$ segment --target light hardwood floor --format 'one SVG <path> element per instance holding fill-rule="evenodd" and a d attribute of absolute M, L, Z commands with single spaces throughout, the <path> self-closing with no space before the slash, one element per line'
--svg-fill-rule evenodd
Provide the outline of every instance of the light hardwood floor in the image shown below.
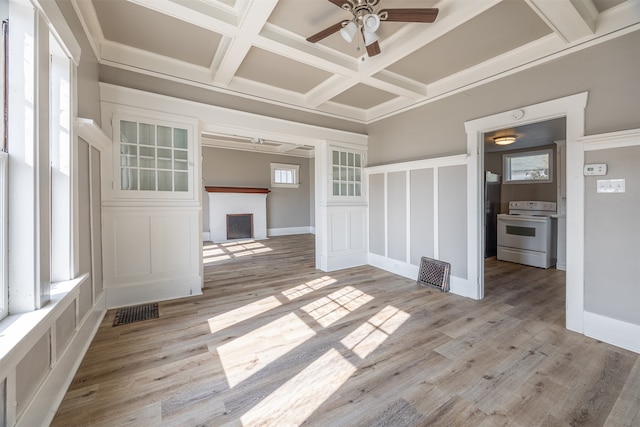
<path fill-rule="evenodd" d="M 238 425 L 387 426 L 640 426 L 640 355 L 568 331 L 564 327 L 564 271 L 545 270 L 488 259 L 486 266 L 486 298 L 477 301 L 419 286 L 415 282 L 368 266 L 327 273 L 315 270 L 313 235 L 276 237 L 260 242 L 205 246 L 205 295 L 160 303 L 160 318 L 112 328 L 115 311 L 108 312 L 53 421 L 53 426 L 201 426 Z"/>

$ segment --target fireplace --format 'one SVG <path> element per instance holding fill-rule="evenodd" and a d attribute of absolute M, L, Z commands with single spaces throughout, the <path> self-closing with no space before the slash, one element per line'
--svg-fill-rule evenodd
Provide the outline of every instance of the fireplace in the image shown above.
<path fill-rule="evenodd" d="M 227 239 L 230 240 L 235 239 L 250 238 L 254 238 L 253 231 L 253 214 L 226 214 L 227 224 Z"/>
<path fill-rule="evenodd" d="M 205 187 L 209 197 L 209 217 L 210 241 L 219 242 L 242 238 L 267 239 L 266 202 L 269 188 L 221 187 Z M 238 222 L 245 228 L 239 235 L 233 224 L 234 231 L 230 229 L 229 221 L 236 223 Z"/>

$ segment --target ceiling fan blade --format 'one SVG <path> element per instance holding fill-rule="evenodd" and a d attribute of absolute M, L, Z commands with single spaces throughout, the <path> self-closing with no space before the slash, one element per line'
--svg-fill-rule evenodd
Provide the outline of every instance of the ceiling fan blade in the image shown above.
<path fill-rule="evenodd" d="M 309 37 L 306 40 L 311 43 L 315 43 L 339 31 L 348 21 L 342 21 L 335 24 Z"/>
<path fill-rule="evenodd" d="M 369 57 L 372 57 L 377 55 L 381 53 L 381 50 L 378 41 L 375 42 L 367 46 L 366 47 L 367 53 Z"/>
<path fill-rule="evenodd" d="M 438 14 L 439 9 L 435 8 L 407 8 L 405 9 L 384 9 L 379 11 L 378 14 L 383 21 L 410 22 L 430 23 L 434 22 Z M 383 19 L 382 18 L 386 12 L 387 17 Z"/>
<path fill-rule="evenodd" d="M 330 2 L 339 7 L 346 10 L 353 10 L 354 5 L 353 4 L 351 0 L 329 0 Z"/>

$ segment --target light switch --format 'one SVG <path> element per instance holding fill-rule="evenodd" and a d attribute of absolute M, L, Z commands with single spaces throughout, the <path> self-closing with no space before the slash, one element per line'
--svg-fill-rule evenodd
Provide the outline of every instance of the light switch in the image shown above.
<path fill-rule="evenodd" d="M 597 180 L 597 193 L 625 193 L 625 179 L 608 179 L 606 180 Z"/>

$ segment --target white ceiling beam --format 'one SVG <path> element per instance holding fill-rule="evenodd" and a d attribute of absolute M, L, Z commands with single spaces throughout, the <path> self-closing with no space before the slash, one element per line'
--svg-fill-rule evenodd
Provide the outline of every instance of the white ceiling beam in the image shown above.
<path fill-rule="evenodd" d="M 592 36 L 595 32 L 598 13 L 592 0 L 525 0 L 528 4 L 553 31 L 566 43 L 570 43 L 588 36 Z"/>
<path fill-rule="evenodd" d="M 276 152 L 280 153 L 284 153 L 289 152 L 298 148 L 302 145 L 298 144 L 294 144 L 296 145 L 290 144 L 281 144 L 276 148 Z"/>
<path fill-rule="evenodd" d="M 338 95 L 354 86 L 354 81 L 357 82 L 353 77 L 348 77 L 341 75 L 333 75 L 315 87 L 306 94 L 306 104 L 311 107 L 316 107 L 328 101 Z"/>
<path fill-rule="evenodd" d="M 216 13 L 204 13 L 193 9 L 185 5 L 181 4 L 181 0 L 170 1 L 168 0 L 128 0 L 128 1 L 158 12 L 171 16 L 175 18 L 226 36 L 235 36 L 238 24 L 238 20 L 237 16 L 230 12 L 219 8 L 211 8 L 210 12 Z"/>
<path fill-rule="evenodd" d="M 440 9 L 438 19 L 438 26 L 427 27 L 421 24 L 409 25 L 393 34 L 389 39 L 380 43 L 384 55 L 380 55 L 360 61 L 356 61 L 360 68 L 358 73 L 349 73 L 349 80 L 342 79 L 333 81 L 336 85 L 332 87 L 323 87 L 319 91 L 314 90 L 307 98 L 310 106 L 316 107 L 328 101 L 340 93 L 354 86 L 362 81 L 368 85 L 382 90 L 415 100 L 420 99 L 420 95 L 426 95 L 426 86 L 413 82 L 409 83 L 409 78 L 402 81 L 398 78 L 394 78 L 392 73 L 382 74 L 380 79 L 376 76 L 389 66 L 444 34 L 452 30 L 462 22 L 468 21 L 501 1 L 502 0 L 485 0 L 470 2 L 449 2 Z M 417 93 L 413 89 L 420 89 Z"/>
<path fill-rule="evenodd" d="M 253 45 L 255 39 L 264 26 L 276 5 L 279 0 L 254 0 L 243 4 L 244 12 L 237 30 L 236 35 L 226 48 L 217 70 L 215 70 L 214 83 L 220 86 L 228 86 Z"/>

